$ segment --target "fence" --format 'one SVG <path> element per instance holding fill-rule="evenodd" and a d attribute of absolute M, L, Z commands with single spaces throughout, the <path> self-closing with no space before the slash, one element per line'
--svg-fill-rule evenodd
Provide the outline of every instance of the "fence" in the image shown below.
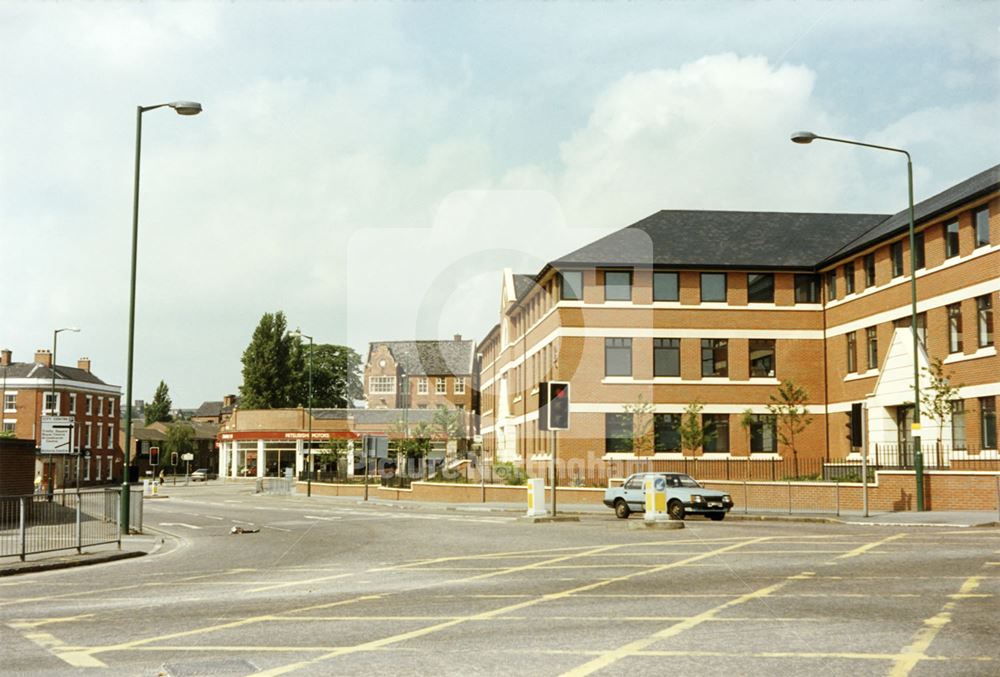
<path fill-rule="evenodd" d="M 22 561 L 29 555 L 71 549 L 81 552 L 84 547 L 113 543 L 121 544 L 119 517 L 120 509 L 120 488 L 58 493 L 51 496 L 41 495 L 11 496 L 0 497 L 0 557 L 18 556 Z M 142 490 L 132 489 L 130 504 L 130 525 L 134 531 L 142 531 Z"/>
<path fill-rule="evenodd" d="M 264 477 L 262 478 L 257 478 L 255 482 L 255 493 L 259 494 L 280 495 L 290 495 L 294 492 L 295 480 L 291 478 L 277 477 Z"/>

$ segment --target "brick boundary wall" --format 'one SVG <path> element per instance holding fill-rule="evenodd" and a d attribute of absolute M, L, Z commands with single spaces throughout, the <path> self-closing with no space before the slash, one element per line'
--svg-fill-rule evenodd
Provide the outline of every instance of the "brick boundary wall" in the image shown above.
<path fill-rule="evenodd" d="M 0 438 L 0 496 L 31 495 L 34 490 L 35 464 L 35 445 L 33 440 Z"/>
<path fill-rule="evenodd" d="M 703 482 L 707 488 L 724 491 L 732 495 L 737 513 L 743 509 L 777 511 L 833 513 L 840 511 L 861 511 L 863 507 L 862 483 L 734 481 L 712 480 Z M 924 475 L 925 509 L 943 511 L 966 510 L 999 510 L 997 484 L 1000 479 L 1000 473 L 969 471 L 926 471 Z M 424 482 L 414 482 L 408 490 L 369 485 L 369 497 L 377 499 L 462 503 L 498 502 L 509 503 L 526 502 L 526 486 L 488 485 L 483 485 Z M 915 477 L 913 471 L 880 471 L 875 474 L 875 481 L 869 484 L 869 509 L 874 512 L 901 512 L 915 510 Z M 591 488 L 559 487 L 558 502 L 565 504 L 601 504 L 605 489 Z M 363 497 L 365 486 L 354 484 L 333 484 L 312 482 L 312 492 L 321 495 Z M 305 482 L 298 482 L 298 491 L 303 493 Z M 546 503 L 550 500 L 551 491 L 546 491 Z"/>

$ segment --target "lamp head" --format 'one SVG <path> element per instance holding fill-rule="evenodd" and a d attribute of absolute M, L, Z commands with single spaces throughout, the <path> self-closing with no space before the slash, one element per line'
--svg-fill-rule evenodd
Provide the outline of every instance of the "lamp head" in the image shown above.
<path fill-rule="evenodd" d="M 800 131 L 792 134 L 790 138 L 792 142 L 799 144 L 809 144 L 818 137 L 814 133 L 806 131 Z"/>
<path fill-rule="evenodd" d="M 178 114 L 190 116 L 191 115 L 196 115 L 202 112 L 202 107 L 200 103 L 188 101 L 175 101 L 167 105 L 175 110 Z"/>

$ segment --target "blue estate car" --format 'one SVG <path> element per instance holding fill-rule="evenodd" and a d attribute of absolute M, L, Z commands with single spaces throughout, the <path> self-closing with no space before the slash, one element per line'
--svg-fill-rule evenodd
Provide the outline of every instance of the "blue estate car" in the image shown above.
<path fill-rule="evenodd" d="M 645 505 L 644 477 L 651 475 L 665 477 L 667 486 L 667 510 L 672 519 L 683 520 L 687 514 L 701 514 L 717 521 L 722 520 L 733 505 L 732 496 L 720 491 L 706 489 L 690 476 L 682 473 L 637 473 L 628 477 L 622 486 L 607 488 L 603 501 L 606 506 L 613 508 L 617 517 L 625 519 L 633 512 L 643 512 Z"/>

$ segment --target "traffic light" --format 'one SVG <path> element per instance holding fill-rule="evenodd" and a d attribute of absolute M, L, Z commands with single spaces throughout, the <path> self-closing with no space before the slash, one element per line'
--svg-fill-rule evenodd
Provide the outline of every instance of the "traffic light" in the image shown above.
<path fill-rule="evenodd" d="M 539 430 L 545 431 L 552 430 L 569 430 L 569 382 L 541 382 L 539 388 L 539 417 L 538 422 Z"/>
<path fill-rule="evenodd" d="M 153 466 L 157 466 L 159 463 L 159 448 L 154 446 L 155 447 L 150 447 L 149 451 L 150 465 Z"/>
<path fill-rule="evenodd" d="M 178 464 L 178 453 L 176 452 L 171 452 L 171 466 L 177 466 Z"/>

